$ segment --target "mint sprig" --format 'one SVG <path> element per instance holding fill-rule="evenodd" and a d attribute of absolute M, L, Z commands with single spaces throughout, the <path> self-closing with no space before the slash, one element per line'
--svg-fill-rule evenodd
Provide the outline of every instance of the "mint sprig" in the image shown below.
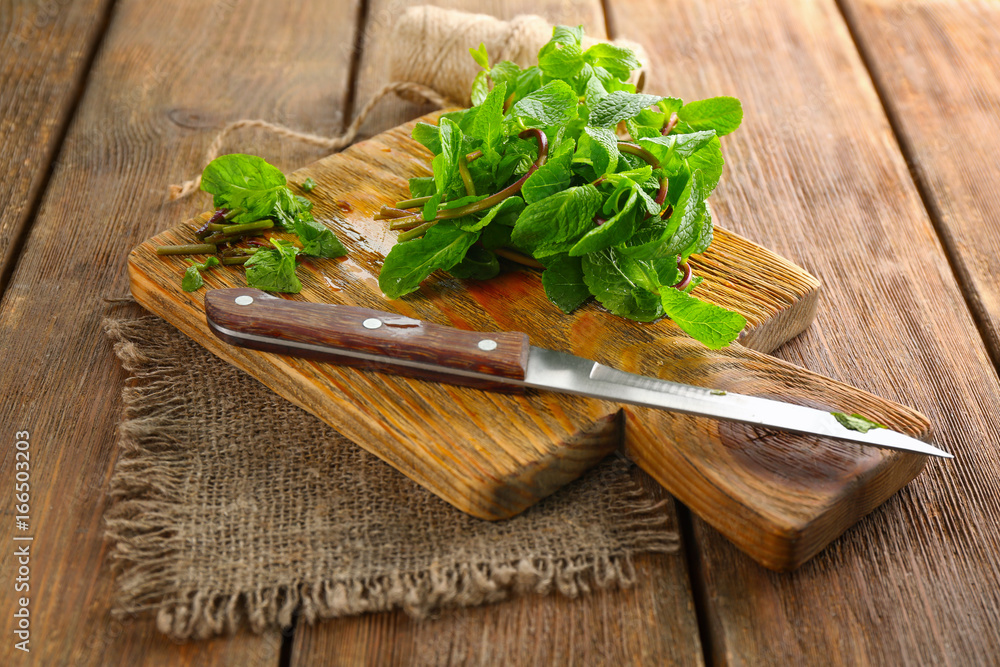
<path fill-rule="evenodd" d="M 269 291 L 297 293 L 303 288 L 295 273 L 296 256 L 300 254 L 313 257 L 332 258 L 344 256 L 348 252 L 330 229 L 315 220 L 311 213 L 312 201 L 291 192 L 283 173 L 259 157 L 242 154 L 229 154 L 215 159 L 203 170 L 201 188 L 212 195 L 217 212 L 195 233 L 203 243 L 189 246 L 165 246 L 157 249 L 158 254 L 213 254 L 202 265 L 191 262 L 182 279 L 182 290 L 191 292 L 201 288 L 204 283 L 201 273 L 212 266 L 244 264 L 248 286 Z M 277 228 L 298 237 L 301 247 L 271 237 L 272 248 L 248 247 L 236 245 L 249 236 L 260 236 L 266 231 Z M 310 177 L 299 186 L 306 192 L 311 192 L 317 185 Z"/>
<path fill-rule="evenodd" d="M 482 70 L 473 85 L 472 108 L 443 114 L 437 126 L 418 122 L 412 136 L 433 153 L 433 178 L 411 179 L 411 197 L 376 216 L 402 232 L 387 257 L 380 276 L 380 287 L 392 299 L 414 291 L 435 270 L 451 271 L 456 277 L 489 278 L 499 270 L 498 256 L 545 268 L 541 282 L 550 300 L 567 314 L 593 297 L 613 314 L 644 322 L 670 316 L 685 332 L 714 349 L 734 341 L 746 324 L 744 316 L 698 299 L 691 292 L 703 279 L 691 275 L 688 257 L 705 251 L 712 239 L 712 221 L 707 201 L 722 175 L 721 137 L 737 129 L 742 119 L 742 107 L 736 98 L 720 97 L 684 104 L 680 99 L 639 93 L 627 79 L 640 64 L 631 50 L 605 43 L 583 48 L 581 27 L 556 26 L 551 40 L 539 51 L 537 65 L 523 69 L 508 60 L 491 65 L 484 45 L 469 51 Z"/>

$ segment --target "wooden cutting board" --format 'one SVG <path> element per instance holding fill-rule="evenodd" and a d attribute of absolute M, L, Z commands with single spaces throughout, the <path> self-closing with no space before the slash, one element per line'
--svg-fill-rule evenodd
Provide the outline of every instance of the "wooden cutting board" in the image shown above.
<path fill-rule="evenodd" d="M 223 359 L 233 363 L 464 512 L 492 521 L 516 515 L 569 482 L 619 447 L 680 500 L 763 565 L 780 571 L 797 567 L 917 475 L 924 463 L 923 457 L 599 401 L 544 392 L 515 396 L 425 382 L 228 346 L 208 331 L 203 306 L 205 290 L 187 294 L 179 288 L 185 260 L 155 255 L 155 246 L 187 243 L 208 213 L 148 240 L 131 253 L 128 266 L 134 298 Z M 470 330 L 527 332 L 533 344 L 571 352 L 620 369 L 703 386 L 782 399 L 830 410 L 860 413 L 910 435 L 925 436 L 929 422 L 917 412 L 763 354 L 807 328 L 816 310 L 819 281 L 794 264 L 732 233 L 718 228 L 711 250 L 694 260 L 695 272 L 707 279 L 697 290 L 701 297 L 745 314 L 749 324 L 738 345 L 712 352 L 686 336 L 669 320 L 645 325 L 614 317 L 592 303 L 567 316 L 546 300 L 537 270 L 512 266 L 491 282 L 461 281 L 439 272 L 419 292 L 393 302 L 383 297 L 377 285 L 378 270 L 396 235 L 371 217 L 382 205 L 408 197 L 407 178 L 429 174 L 429 153 L 410 138 L 411 122 L 294 172 L 289 179 L 294 188 L 311 177 L 315 217 L 332 227 L 350 251 L 346 259 L 306 261 L 299 270 L 304 292 L 287 298 L 369 307 Z M 205 273 L 206 288 L 245 287 L 243 269 L 224 267 Z"/>

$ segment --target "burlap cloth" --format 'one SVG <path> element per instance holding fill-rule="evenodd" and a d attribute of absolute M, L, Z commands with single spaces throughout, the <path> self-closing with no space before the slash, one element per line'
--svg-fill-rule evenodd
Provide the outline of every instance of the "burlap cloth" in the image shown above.
<path fill-rule="evenodd" d="M 632 480 L 628 463 L 615 455 L 572 484 L 512 520 L 489 522 L 466 516 L 350 442 L 322 422 L 278 396 L 241 371 L 220 360 L 157 317 L 147 316 L 134 305 L 116 306 L 104 325 L 124 366 L 132 376 L 125 390 L 119 457 L 111 484 L 112 501 L 106 516 L 117 578 L 119 613 L 155 612 L 159 630 L 177 638 L 202 638 L 248 625 L 255 630 L 289 626 L 297 613 L 307 621 L 396 608 L 420 617 L 446 605 L 473 605 L 498 601 L 517 593 L 578 595 L 595 589 L 635 584 L 634 554 L 676 551 L 677 539 L 662 508 Z"/>

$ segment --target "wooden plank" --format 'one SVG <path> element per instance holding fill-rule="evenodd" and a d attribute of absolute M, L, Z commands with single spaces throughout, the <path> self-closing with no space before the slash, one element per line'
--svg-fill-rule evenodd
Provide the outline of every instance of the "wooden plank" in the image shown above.
<path fill-rule="evenodd" d="M 217 355 L 239 367 L 459 509 L 481 518 L 494 520 L 512 517 L 571 481 L 618 446 L 622 432 L 618 406 L 548 391 L 513 397 L 376 373 L 233 346 L 210 331 L 205 317 L 208 289 L 246 287 L 242 267 L 223 267 L 206 275 L 206 290 L 183 292 L 179 279 L 188 265 L 183 256 L 157 256 L 156 247 L 189 244 L 212 212 L 207 212 L 142 244 L 129 257 L 130 288 L 137 300 Z M 299 270 L 303 291 L 286 299 L 394 312 L 409 318 L 473 331 L 522 332 L 537 346 L 568 351 L 616 367 L 694 384 L 780 396 L 791 383 L 815 402 L 866 413 L 893 425 L 900 420 L 920 432 L 925 421 L 848 388 L 836 388 L 795 368 L 740 347 L 714 352 L 693 341 L 672 322 L 639 323 L 609 316 L 593 302 L 566 316 L 546 298 L 537 269 L 505 265 L 503 275 L 489 281 L 460 281 L 441 273 L 425 281 L 420 291 L 397 301 L 383 298 L 376 279 L 397 234 L 371 216 L 383 206 L 408 197 L 407 178 L 428 173 L 430 154 L 411 138 L 413 122 L 383 133 L 290 174 L 291 183 L 314 182 L 312 214 L 342 237 L 349 252 L 345 260 L 313 260 Z M 692 261 L 695 272 L 707 280 L 698 290 L 702 297 L 743 313 L 750 324 L 742 339 L 749 344 L 778 344 L 796 335 L 812 320 L 818 284 L 814 277 L 770 252 L 718 227 L 711 249 Z M 823 546 L 832 534 L 805 529 L 828 511 L 851 519 L 840 507 L 854 504 L 855 491 L 871 497 L 869 485 L 855 483 L 859 469 L 835 463 L 841 484 L 831 484 L 826 470 L 822 502 L 806 502 L 796 487 L 793 513 L 768 511 L 746 477 L 757 478 L 757 469 L 725 455 L 734 446 L 723 442 L 757 439 L 734 430 L 724 435 L 709 427 L 701 428 L 705 460 L 718 495 L 704 499 L 710 512 L 724 519 L 731 511 L 762 516 L 759 530 L 777 539 L 766 560 L 791 568 L 810 552 L 789 548 L 788 540 Z M 690 459 L 689 446 L 671 448 L 662 456 L 664 438 L 687 427 L 648 410 L 639 422 L 649 427 L 650 436 L 629 441 L 640 462 L 656 459 L 659 472 Z M 923 461 L 882 455 L 865 458 L 864 467 L 883 473 L 889 494 L 911 479 Z M 782 504 L 789 487 L 772 480 L 767 485 Z M 666 487 L 679 493 L 688 487 L 683 483 Z M 404 333 L 415 336 L 424 328 L 410 327 Z M 404 332 L 396 334 L 397 350 Z"/>
<path fill-rule="evenodd" d="M 529 595 L 482 607 L 449 609 L 427 620 L 415 620 L 403 614 L 372 614 L 297 628 L 292 663 L 297 666 L 382 665 L 632 665 L 703 664 L 692 597 L 688 588 L 685 558 L 679 555 L 645 555 L 635 558 L 636 585 L 630 589 L 592 592 L 574 600 L 557 595 L 544 597 Z M 662 510 L 676 522 L 674 501 L 644 472 L 635 469 L 636 480 L 666 503 Z"/>
<path fill-rule="evenodd" d="M 119 3 L 84 96 L 26 246 L 0 308 L 0 347 L 11 361 L 0 369 L 4 398 L 0 421 L 11 429 L 30 430 L 32 446 L 31 534 L 35 537 L 31 569 L 32 657 L 37 664 L 211 664 L 278 665 L 281 644 L 279 635 L 257 636 L 247 632 L 234 638 L 179 646 L 157 634 L 151 621 L 117 622 L 109 618 L 114 580 L 107 568 L 102 519 L 113 461 L 124 376 L 100 325 L 106 309 L 102 298 L 127 294 L 126 259 L 129 249 L 155 231 L 187 218 L 207 205 L 203 198 L 166 205 L 166 186 L 199 170 L 205 149 L 223 122 L 243 116 L 268 118 L 325 134 L 340 128 L 336 112 L 348 86 L 349 59 L 329 45 L 353 41 L 357 3 L 303 2 L 292 7 L 260 0 L 158 3 L 124 0 Z M 314 159 L 316 151 L 249 132 L 228 146 L 261 154 L 285 168 Z M 7 447 L 0 481 L 9 489 L 14 482 L 13 448 Z M 0 663 L 12 664 L 13 641 L 3 642 Z M 13 550 L 4 548 L 0 563 L 10 573 L 14 568 Z M 0 624 L 6 637 L 13 637 L 12 612 Z M 10 546 L 12 522 L 5 522 L 0 537 Z"/>
<path fill-rule="evenodd" d="M 5 204 L 0 210 L 0 295 L 4 289 L 41 188 L 63 136 L 94 50 L 102 34 L 111 0 L 79 0 L 42 3 L 20 0 L 7 3 L 0 17 L 0 38 L 4 56 L 0 65 L 0 89 L 7 92 L 0 97 L 0 170 L 5 176 L 0 183 L 0 198 Z"/>
<path fill-rule="evenodd" d="M 1000 172 L 994 167 L 1000 147 L 1000 82 L 995 74 L 1000 63 L 1000 5 L 994 2 L 915 1 L 905 2 L 849 0 L 841 3 L 877 86 L 948 255 L 996 365 L 1000 363 L 1000 288 L 995 277 L 1000 274 Z"/>
<path fill-rule="evenodd" d="M 805 266 L 826 285 L 815 326 L 778 352 L 779 356 L 920 409 L 930 417 L 938 443 L 958 456 L 953 462 L 932 462 L 921 477 L 806 566 L 787 576 L 767 572 L 741 554 L 699 519 L 694 523 L 711 659 L 724 664 L 989 664 L 1000 651 L 1000 543 L 994 521 L 1000 513 L 1000 456 L 994 444 L 1000 439 L 1000 385 L 895 142 L 879 101 L 838 10 L 832 2 L 676 3 L 665 13 L 654 0 L 623 0 L 612 5 L 612 23 L 622 34 L 656 45 L 669 35 L 670 48 L 654 49 L 648 88 L 692 99 L 726 93 L 742 98 L 746 114 L 743 127 L 726 140 L 727 162 L 715 207 L 736 230 Z"/>
<path fill-rule="evenodd" d="M 562 655 L 555 654 L 549 664 L 565 663 L 570 649 L 576 650 L 576 664 L 601 665 L 634 662 L 645 653 L 662 660 L 646 660 L 647 664 L 702 664 L 702 651 L 687 573 L 683 560 L 673 554 L 646 557 L 637 564 L 639 580 L 636 591 L 606 591 L 567 601 L 552 597 L 515 599 L 504 604 L 455 610 L 432 623 L 416 623 L 402 612 L 341 619 L 296 629 L 292 651 L 292 665 L 327 665 L 338 656 L 342 664 L 391 664 L 460 663 L 464 654 L 466 664 L 503 664 L 502 660 L 490 660 L 493 655 L 525 658 L 507 664 L 530 664 L 533 651 L 540 658 L 553 636 L 560 639 L 550 643 L 567 651 Z M 475 3 L 468 0 L 446 0 L 438 4 L 451 8 L 482 12 L 509 19 L 520 13 L 537 13 L 555 22 L 583 24 L 590 35 L 605 35 L 602 4 L 594 0 L 545 1 L 541 3 L 518 1 Z M 403 5 L 419 4 L 419 0 L 409 0 L 402 4 L 385 0 L 372 0 L 368 10 L 355 107 L 388 81 L 387 40 L 393 17 Z M 400 100 L 391 99 L 364 125 L 368 133 L 376 133 L 416 117 L 422 110 Z M 455 660 L 442 658 L 437 637 L 452 637 L 460 648 Z M 660 598 L 645 591 L 652 581 L 664 588 Z M 588 633 L 603 628 L 623 628 L 621 632 L 598 635 Z M 676 514 L 671 503 L 665 509 L 676 527 Z M 610 655 L 627 656 L 628 660 L 612 662 Z"/>

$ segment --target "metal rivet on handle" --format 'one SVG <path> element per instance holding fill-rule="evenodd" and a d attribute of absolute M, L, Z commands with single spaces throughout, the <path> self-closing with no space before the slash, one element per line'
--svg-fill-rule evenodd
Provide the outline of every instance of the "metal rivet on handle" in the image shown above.
<path fill-rule="evenodd" d="M 484 339 L 478 342 L 478 348 L 483 351 L 492 351 L 496 349 L 498 345 L 496 341 L 491 339 Z"/>
<path fill-rule="evenodd" d="M 235 303 L 242 306 L 249 305 L 253 303 L 254 301 L 253 297 L 248 295 L 240 295 L 235 298 Z"/>
<path fill-rule="evenodd" d="M 362 324 L 366 329 L 377 329 L 382 326 L 383 322 L 376 318 L 369 318 L 364 320 Z"/>

